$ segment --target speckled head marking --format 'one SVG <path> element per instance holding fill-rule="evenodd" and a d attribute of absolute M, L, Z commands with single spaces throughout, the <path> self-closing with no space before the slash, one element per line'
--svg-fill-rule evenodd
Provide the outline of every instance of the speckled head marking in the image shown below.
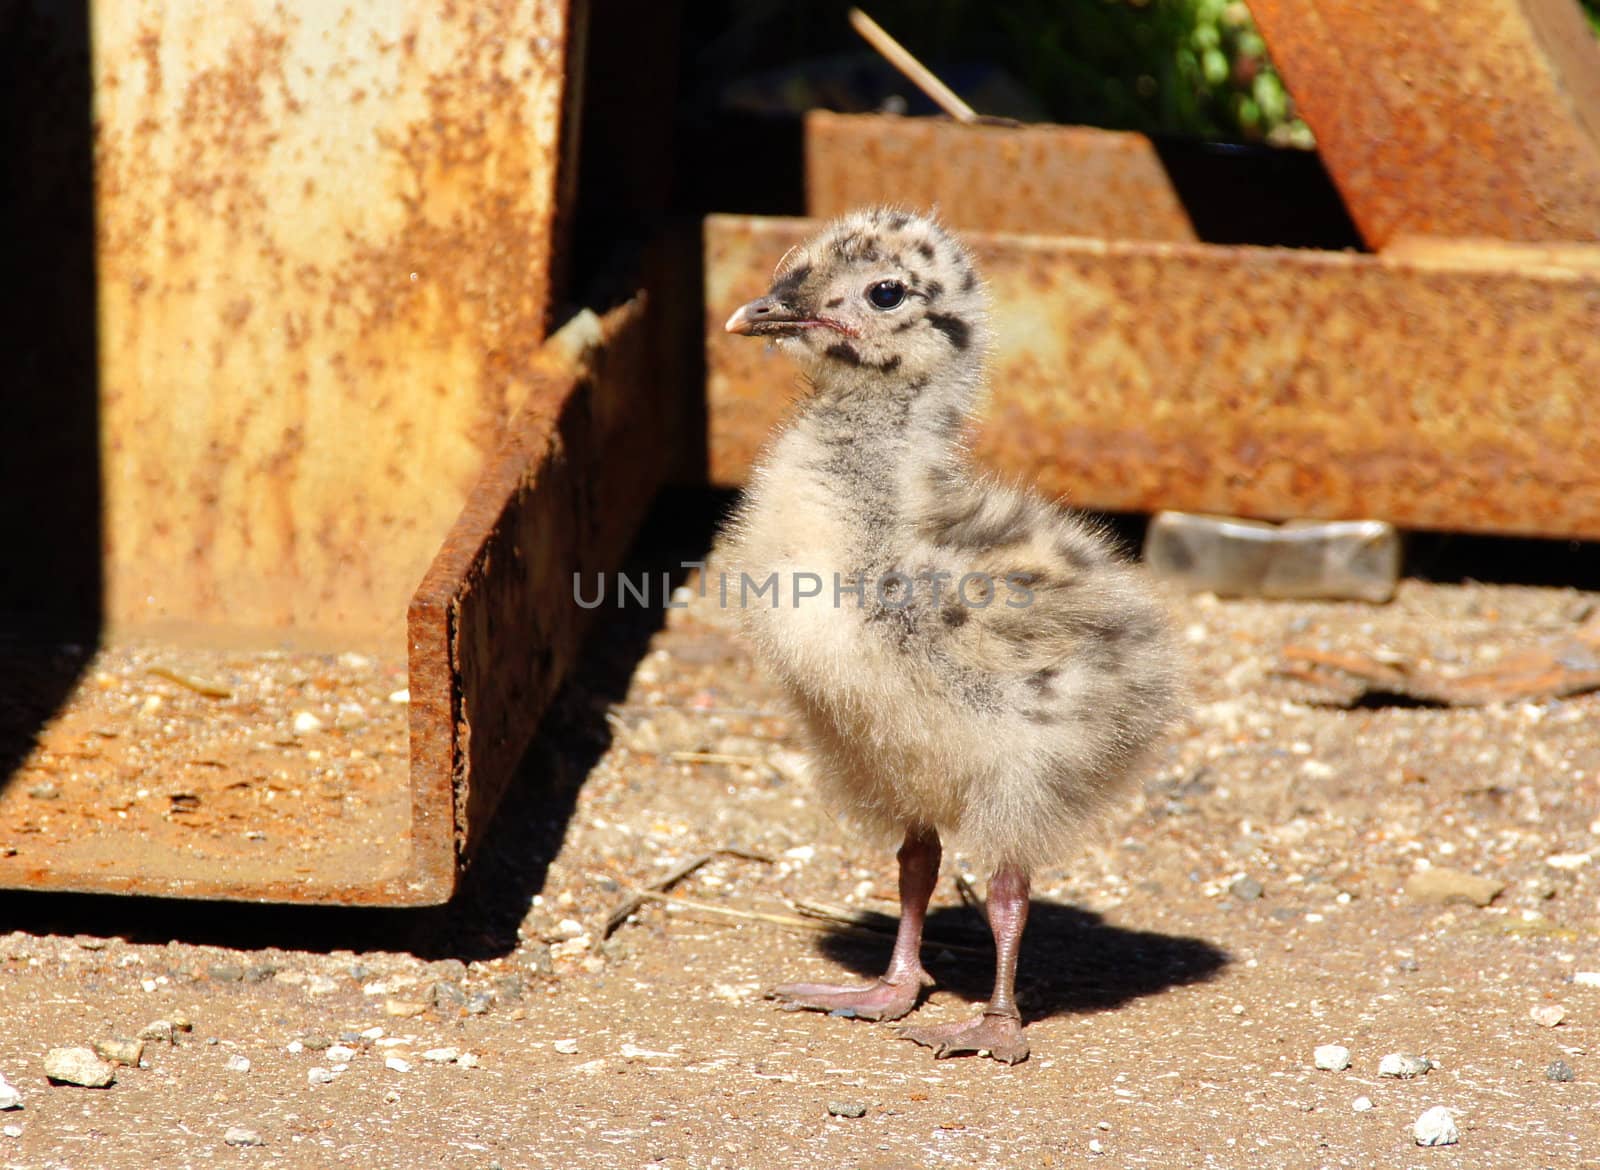
<path fill-rule="evenodd" d="M 835 221 L 783 257 L 768 294 L 738 309 L 727 322 L 727 331 L 775 339 L 818 378 L 863 373 L 908 384 L 953 366 L 977 365 L 986 339 L 987 298 L 966 248 L 932 219 L 888 207 L 857 211 Z"/>

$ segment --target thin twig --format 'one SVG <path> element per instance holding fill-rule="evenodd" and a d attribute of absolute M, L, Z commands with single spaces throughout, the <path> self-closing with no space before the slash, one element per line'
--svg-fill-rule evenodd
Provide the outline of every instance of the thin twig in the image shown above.
<path fill-rule="evenodd" d="M 963 123 L 972 123 L 978 120 L 978 114 L 951 90 L 934 74 L 879 25 L 858 8 L 852 8 L 847 15 L 852 28 L 892 65 L 900 71 L 948 115 Z"/>
<path fill-rule="evenodd" d="M 608 917 L 601 935 L 602 941 L 607 938 L 643 905 L 647 893 L 665 891 L 718 856 L 730 856 L 770 864 L 774 864 L 774 859 L 764 854 L 735 847 L 726 847 L 696 856 L 680 864 L 639 892 L 631 894 L 620 903 Z"/>
<path fill-rule="evenodd" d="M 985 905 L 970 882 L 963 873 L 956 871 L 954 878 L 954 883 L 963 904 L 966 908 L 976 914 L 979 920 L 987 925 L 987 917 Z"/>
<path fill-rule="evenodd" d="M 223 699 L 232 697 L 232 690 L 222 685 L 182 673 L 170 667 L 158 664 L 147 667 L 147 673 L 167 679 L 203 696 L 211 698 Z"/>
<path fill-rule="evenodd" d="M 893 936 L 898 932 L 899 918 L 877 911 L 844 907 L 808 900 L 790 899 L 789 904 L 801 915 L 884 936 Z M 978 954 L 988 954 L 988 948 L 957 941 L 938 934 L 929 934 L 924 940 L 927 944 L 958 952 Z"/>
<path fill-rule="evenodd" d="M 667 758 L 673 762 L 714 764 L 751 767 L 756 766 L 770 766 L 765 759 L 761 757 L 708 752 L 684 751 L 670 751 Z"/>

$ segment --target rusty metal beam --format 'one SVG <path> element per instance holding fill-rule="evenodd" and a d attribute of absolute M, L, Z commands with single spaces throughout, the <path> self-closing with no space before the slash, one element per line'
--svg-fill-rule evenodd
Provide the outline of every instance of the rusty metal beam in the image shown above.
<path fill-rule="evenodd" d="M 1068 126 L 962 124 L 941 119 L 837 114 L 814 110 L 805 122 L 806 207 L 810 216 L 829 217 L 863 205 L 888 201 L 922 210 L 936 206 L 943 221 L 956 228 L 1063 236 L 1189 241 L 1197 237 L 1150 139 L 1138 134 Z"/>
<path fill-rule="evenodd" d="M 545 335 L 561 254 L 563 157 L 572 151 L 568 73 L 582 21 L 567 0 L 440 5 L 412 0 L 248 0 L 221 6 L 190 0 L 92 4 L 94 177 L 107 618 L 117 629 L 165 632 L 172 624 L 254 630 L 260 643 L 325 641 L 401 650 L 404 605 L 525 391 L 523 370 Z"/>
<path fill-rule="evenodd" d="M 1378 249 L 1402 233 L 1531 241 L 1600 241 L 1600 51 L 1574 0 L 1452 0 L 1448 3 L 1394 3 L 1381 0 L 1251 0 L 1250 7 L 1297 105 L 1316 135 L 1320 152 L 1368 244 Z"/>
<path fill-rule="evenodd" d="M 483 475 L 412 601 L 409 613 L 413 800 L 413 867 L 430 900 L 443 900 L 505 791 L 549 701 L 575 661 L 590 614 L 574 601 L 573 576 L 615 570 L 665 473 L 673 452 L 658 440 L 672 406 L 650 390 L 651 337 L 642 296 L 605 316 L 574 364 L 558 358 L 538 368 L 534 391 L 497 457 Z"/>
<path fill-rule="evenodd" d="M 1383 518 L 1407 527 L 1600 539 L 1600 434 L 1588 422 L 1600 409 L 1600 247 L 1417 246 L 1405 257 L 1138 242 L 1055 240 L 967 232 L 995 296 L 992 400 L 976 445 L 980 460 L 1088 508 L 1143 511 L 1170 508 L 1263 517 Z M 713 216 L 704 229 L 710 471 L 717 484 L 738 484 L 796 388 L 787 360 L 719 328 L 731 307 L 765 290 L 775 261 L 816 227 L 809 221 Z"/>
<path fill-rule="evenodd" d="M 388 906 L 434 904 L 448 899 L 553 694 L 574 662 L 588 615 L 572 601 L 572 575 L 616 569 L 673 453 L 660 439 L 671 396 L 655 393 L 652 326 L 641 297 L 599 319 L 584 313 L 529 360 L 532 393 L 474 488 L 410 606 L 409 711 L 387 697 L 407 679 L 398 662 L 361 655 L 260 653 L 209 646 L 188 652 L 167 643 L 111 643 L 72 689 L 81 662 L 51 642 L 32 648 L 0 641 L 0 887 L 193 898 Z M 357 726 L 339 727 L 326 699 L 359 699 Z M 322 703 L 323 725 L 291 730 L 291 713 Z"/>

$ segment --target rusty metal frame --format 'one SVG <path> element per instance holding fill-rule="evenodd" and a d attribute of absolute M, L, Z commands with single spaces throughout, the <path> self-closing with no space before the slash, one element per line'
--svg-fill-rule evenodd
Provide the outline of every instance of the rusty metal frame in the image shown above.
<path fill-rule="evenodd" d="M 1600 434 L 1586 423 L 1600 410 L 1600 245 L 1480 245 L 1414 241 L 1389 255 L 968 233 L 995 299 L 992 399 L 975 443 L 980 461 L 1088 508 L 1142 511 L 1170 508 L 1263 517 L 1382 518 L 1410 527 L 1600 540 Z M 730 308 L 764 291 L 776 260 L 818 226 L 813 221 L 717 216 L 704 228 L 710 473 L 718 484 L 737 485 L 793 395 L 796 375 L 787 360 L 719 329 Z"/>
<path fill-rule="evenodd" d="M 665 474 L 671 451 L 656 442 L 668 404 L 643 392 L 652 338 L 642 295 L 607 315 L 575 364 L 558 355 L 565 344 L 559 334 L 507 442 L 489 466 L 412 600 L 409 612 L 413 837 L 410 873 L 383 891 L 385 902 L 444 901 L 510 782 L 548 702 L 575 661 L 589 617 L 573 600 L 573 576 L 615 569 Z"/>

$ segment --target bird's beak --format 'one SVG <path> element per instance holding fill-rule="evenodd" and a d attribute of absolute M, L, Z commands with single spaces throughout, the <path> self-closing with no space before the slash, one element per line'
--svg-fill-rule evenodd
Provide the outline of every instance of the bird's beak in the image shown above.
<path fill-rule="evenodd" d="M 807 328 L 817 327 L 826 323 L 806 315 L 782 298 L 770 294 L 739 307 L 724 324 L 728 333 L 744 335 L 766 335 L 789 336 Z"/>

